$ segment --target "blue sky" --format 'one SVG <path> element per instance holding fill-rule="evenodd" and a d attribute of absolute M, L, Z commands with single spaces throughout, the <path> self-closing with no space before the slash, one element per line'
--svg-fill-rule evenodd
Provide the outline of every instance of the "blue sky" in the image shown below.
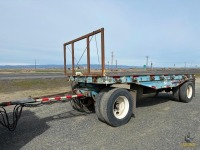
<path fill-rule="evenodd" d="M 200 67 L 200 8 L 200 0 L 128 0 L 124 1 L 120 0 L 87 0 L 83 1 L 79 0 L 45 0 L 41 1 L 37 0 L 7 0 L 0 3 L 0 65 L 11 64 L 34 64 L 35 58 L 38 64 L 63 64 L 63 43 L 90 32 L 103 27 L 105 28 L 105 37 L 106 63 L 111 61 L 111 52 L 114 51 L 114 60 L 117 59 L 118 63 L 124 65 L 143 66 L 146 62 L 145 56 L 149 56 L 149 62 L 152 62 L 154 66 L 169 67 L 173 67 L 175 63 L 177 67 L 184 67 L 186 62 L 186 67 Z M 79 59 L 86 46 L 85 41 L 77 43 L 75 51 L 76 59 Z M 97 52 L 94 37 L 91 43 L 92 47 L 91 62 L 98 64 Z M 98 48 L 100 45 L 100 39 L 97 35 Z M 83 59 L 80 63 L 86 63 L 85 54 Z M 70 59 L 67 60 L 69 64 Z"/>

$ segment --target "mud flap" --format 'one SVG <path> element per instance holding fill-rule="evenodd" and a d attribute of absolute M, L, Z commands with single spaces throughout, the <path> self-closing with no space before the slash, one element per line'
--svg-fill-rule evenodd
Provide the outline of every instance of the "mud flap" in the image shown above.
<path fill-rule="evenodd" d="M 136 117 L 136 101 L 137 91 L 135 90 L 129 89 L 129 91 L 133 98 L 133 116 Z"/>

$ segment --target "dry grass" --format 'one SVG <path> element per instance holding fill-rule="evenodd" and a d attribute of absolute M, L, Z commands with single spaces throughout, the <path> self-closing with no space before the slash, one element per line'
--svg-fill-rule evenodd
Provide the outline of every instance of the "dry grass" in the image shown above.
<path fill-rule="evenodd" d="M 53 79 L 37 79 L 11 80 L 0 80 L 0 101 L 7 101 L 19 99 L 26 98 L 29 96 L 36 97 L 53 94 L 65 92 L 68 92 L 70 89 L 70 83 L 64 78 L 57 78 Z"/>
<path fill-rule="evenodd" d="M 19 91 L 27 90 L 31 90 L 40 89 L 40 90 L 50 88 L 65 87 L 69 86 L 69 82 L 64 78 L 55 78 L 51 79 L 28 79 L 10 80 L 0 80 L 0 93 L 9 93 Z"/>
<path fill-rule="evenodd" d="M 35 69 L 37 70 L 33 69 L 0 69 L 0 74 L 8 74 L 23 73 L 62 73 L 60 74 L 64 73 L 63 69 L 58 69 L 60 68 L 56 69 Z"/>
<path fill-rule="evenodd" d="M 200 74 L 196 74 L 195 76 L 199 78 L 200 76 Z"/>

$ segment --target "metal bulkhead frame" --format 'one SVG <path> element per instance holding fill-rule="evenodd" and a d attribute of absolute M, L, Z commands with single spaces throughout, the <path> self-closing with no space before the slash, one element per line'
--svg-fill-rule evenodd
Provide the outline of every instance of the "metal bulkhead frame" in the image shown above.
<path fill-rule="evenodd" d="M 101 68 L 101 72 L 100 76 L 104 76 L 105 72 L 105 51 L 104 34 L 104 28 L 102 28 L 97 30 L 80 37 L 73 40 L 65 43 L 63 44 L 64 50 L 64 73 L 67 77 L 68 76 L 66 68 L 67 67 L 66 62 L 66 46 L 71 44 L 72 56 L 72 76 L 73 76 L 77 75 L 75 74 L 74 61 L 75 57 L 74 56 L 74 46 L 75 42 L 77 42 L 81 40 L 86 39 L 87 47 L 87 74 L 83 74 L 83 75 L 87 75 L 94 76 L 91 73 L 90 68 L 90 64 L 91 66 L 90 61 L 90 37 L 99 33 L 101 34 L 101 64 L 102 64 Z"/>

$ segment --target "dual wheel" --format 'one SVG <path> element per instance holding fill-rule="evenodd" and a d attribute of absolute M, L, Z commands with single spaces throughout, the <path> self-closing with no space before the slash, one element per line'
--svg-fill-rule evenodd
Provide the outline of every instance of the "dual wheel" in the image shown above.
<path fill-rule="evenodd" d="M 194 96 L 194 86 L 193 82 L 189 81 L 187 82 L 186 82 L 180 86 L 173 89 L 173 93 L 175 100 L 187 103 L 191 101 Z"/>
<path fill-rule="evenodd" d="M 133 111 L 133 98 L 131 94 L 128 90 L 121 88 L 106 88 L 101 91 L 96 98 L 95 107 L 95 111 L 99 119 L 100 120 L 109 124 L 116 127 L 119 126 L 126 124 L 130 119 L 132 115 Z"/>
<path fill-rule="evenodd" d="M 133 111 L 133 100 L 134 100 L 131 94 L 128 90 L 120 88 L 109 88 L 111 87 L 103 89 L 98 95 L 97 94 L 95 105 L 95 111 L 99 120 L 100 120 L 109 124 L 116 127 L 119 126 L 126 124 L 130 119 L 132 115 Z M 194 91 L 195 93 L 193 82 L 189 81 L 187 82 L 186 82 L 180 86 L 173 89 L 173 92 L 175 99 L 179 100 L 186 103 L 190 102 L 194 96 Z"/>

